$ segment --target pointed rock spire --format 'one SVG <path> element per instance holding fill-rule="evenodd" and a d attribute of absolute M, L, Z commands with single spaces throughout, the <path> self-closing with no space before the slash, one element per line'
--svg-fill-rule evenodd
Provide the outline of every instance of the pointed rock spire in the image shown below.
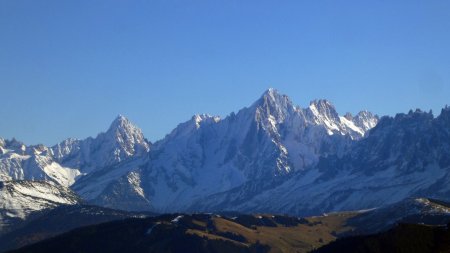
<path fill-rule="evenodd" d="M 136 128 L 126 117 L 120 114 L 114 119 L 114 120 L 111 124 L 108 130 L 108 132 L 111 131 L 113 131 L 120 128 Z"/>
<path fill-rule="evenodd" d="M 289 113 L 295 110 L 295 108 L 292 102 L 288 96 L 281 94 L 274 88 L 270 88 L 264 92 L 260 99 L 259 99 L 251 106 L 254 108 L 261 114 L 265 115 L 267 117 L 272 116 L 278 121 L 283 121 Z"/>
<path fill-rule="evenodd" d="M 281 94 L 277 90 L 273 88 L 270 88 L 264 92 L 261 97 L 256 103 L 259 104 L 269 103 L 273 105 L 279 105 L 292 104 L 292 103 L 288 96 Z"/>
<path fill-rule="evenodd" d="M 149 144 L 145 139 L 141 129 L 136 126 L 123 115 L 119 114 L 116 118 L 111 124 L 108 130 L 105 134 L 107 138 L 116 143 L 127 153 L 127 156 L 132 155 L 138 151 L 136 149 L 148 151 L 149 149 Z"/>

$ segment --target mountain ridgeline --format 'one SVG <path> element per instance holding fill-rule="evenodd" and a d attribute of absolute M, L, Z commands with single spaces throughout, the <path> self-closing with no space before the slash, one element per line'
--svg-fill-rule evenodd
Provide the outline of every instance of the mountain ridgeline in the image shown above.
<path fill-rule="evenodd" d="M 286 96 L 270 88 L 253 104 L 224 118 L 202 114 L 193 116 L 189 121 L 180 124 L 162 140 L 151 144 L 144 136 L 142 131 L 123 116 L 117 117 L 106 132 L 83 140 L 68 139 L 52 147 L 42 145 L 27 146 L 16 140 L 0 140 L 0 181 L 31 180 L 44 180 L 75 193 L 85 202 L 105 207 L 133 211 L 172 212 L 211 212 L 236 211 L 248 213 L 285 213 L 293 215 L 315 215 L 325 212 L 371 208 L 388 205 L 413 197 L 427 197 L 450 200 L 450 109 L 446 107 L 437 118 L 419 110 L 390 117 L 379 117 L 367 111 L 362 111 L 356 115 L 347 114 L 340 116 L 333 105 L 328 100 L 313 100 L 307 108 L 298 107 Z"/>

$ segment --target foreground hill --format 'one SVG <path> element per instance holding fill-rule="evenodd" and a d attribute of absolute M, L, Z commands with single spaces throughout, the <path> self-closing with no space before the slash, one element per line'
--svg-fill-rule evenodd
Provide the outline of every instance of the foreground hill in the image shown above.
<path fill-rule="evenodd" d="M 0 252 L 17 248 L 44 240 L 80 227 L 107 222 L 109 221 L 120 220 L 128 218 L 142 218 L 151 215 L 147 213 L 135 213 L 81 204 L 69 205 L 64 204 L 51 209 L 45 209 L 41 211 L 32 212 L 25 220 L 15 220 L 14 226 L 10 227 L 8 232 L 0 236 Z"/>
<path fill-rule="evenodd" d="M 12 252 L 63 252 L 67 253 L 76 252 L 156 252 L 160 253 L 167 252 L 291 252 L 307 252 L 334 240 L 342 233 L 349 231 L 349 227 L 345 226 L 345 220 L 355 214 L 342 214 L 303 219 L 284 216 L 260 215 L 241 215 L 229 218 L 216 215 L 203 214 L 183 215 L 174 214 L 142 219 L 129 219 L 80 228 L 70 232 Z"/>
<path fill-rule="evenodd" d="M 278 215 L 247 215 L 234 213 L 212 214 L 174 214 L 143 218 L 149 214 L 126 212 L 92 206 L 77 205 L 69 206 L 61 206 L 49 211 L 41 211 L 32 215 L 16 229 L 0 238 L 0 251 L 15 248 L 43 240 L 42 242 L 18 250 L 18 252 L 77 252 L 78 248 L 85 252 L 93 252 L 101 247 L 109 252 L 119 252 L 133 246 L 133 252 L 186 252 L 186 246 L 194 252 L 308 252 L 340 238 L 384 232 L 403 222 L 432 225 L 445 225 L 450 222 L 450 204 L 441 201 L 423 198 L 407 200 L 388 206 L 371 210 L 333 213 L 306 218 L 301 218 Z M 79 227 L 113 220 L 121 220 L 87 227 Z M 49 240 L 44 240 L 75 228 L 77 229 Z M 72 245 L 67 249 L 64 245 Z M 125 219 L 132 217 L 140 219 Z"/>
<path fill-rule="evenodd" d="M 209 214 L 179 215 L 167 215 L 146 219 L 139 219 L 135 222 L 115 223 L 107 233 L 113 234 L 118 233 L 125 227 L 133 229 L 149 222 L 157 227 L 162 224 L 171 225 L 173 230 L 190 235 L 197 235 L 209 241 L 218 239 L 236 243 L 241 246 L 245 237 L 246 247 L 250 247 L 257 242 L 270 247 L 273 251 L 280 248 L 284 251 L 294 248 L 303 252 L 307 249 L 315 248 L 341 237 L 372 234 L 386 231 L 394 227 L 399 223 L 409 223 L 435 225 L 444 225 L 450 222 L 450 204 L 439 200 L 421 198 L 407 200 L 377 209 L 348 212 L 331 213 L 313 217 L 303 218 L 275 215 L 248 215 L 232 213 L 225 213 L 221 216 Z M 24 220 L 16 222 L 12 230 L 0 237 L 0 252 L 9 249 L 13 249 L 53 237 L 77 228 L 79 229 L 69 233 L 71 238 L 74 232 L 80 243 L 85 243 L 99 240 L 103 237 L 96 228 L 89 238 L 82 237 L 78 238 L 81 227 L 105 222 L 130 218 L 143 218 L 153 215 L 146 213 L 136 213 L 78 204 L 76 205 L 63 205 L 48 209 L 33 212 Z M 147 239 L 142 247 L 155 247 L 159 242 Z M 173 244 L 181 238 L 169 238 Z M 65 238 L 68 234 L 57 238 Z M 192 224 L 202 225 L 196 227 Z M 128 244 L 126 240 L 123 247 Z"/>

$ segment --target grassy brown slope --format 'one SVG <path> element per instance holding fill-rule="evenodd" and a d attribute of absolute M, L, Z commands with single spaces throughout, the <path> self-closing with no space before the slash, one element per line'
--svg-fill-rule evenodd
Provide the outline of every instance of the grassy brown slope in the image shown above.
<path fill-rule="evenodd" d="M 260 225 L 257 221 L 253 224 L 244 221 L 241 225 L 238 221 L 220 217 L 211 217 L 212 227 L 201 229 L 191 229 L 186 232 L 207 238 L 210 240 L 230 240 L 240 244 L 249 246 L 257 243 L 271 247 L 269 252 L 273 253 L 284 252 L 307 252 L 311 250 L 322 246 L 336 239 L 339 234 L 349 231 L 351 228 L 346 226 L 347 219 L 355 216 L 355 213 L 341 213 L 339 214 L 331 214 L 327 216 L 313 217 L 297 222 L 297 224 L 283 224 L 276 221 L 279 216 L 264 215 L 246 216 L 250 219 L 252 217 L 258 219 L 265 220 L 266 225 Z"/>

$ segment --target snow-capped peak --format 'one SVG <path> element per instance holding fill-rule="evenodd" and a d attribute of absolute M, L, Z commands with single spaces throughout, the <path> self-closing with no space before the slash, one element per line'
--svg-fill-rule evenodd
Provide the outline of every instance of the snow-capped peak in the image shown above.
<path fill-rule="evenodd" d="M 129 121 L 127 118 L 120 114 L 111 124 L 106 134 L 107 135 L 114 138 L 119 144 L 123 144 L 127 142 L 131 142 L 134 144 L 141 144 L 145 142 L 144 137 L 142 130 Z"/>
<path fill-rule="evenodd" d="M 291 105 L 292 107 L 292 102 L 287 95 L 280 94 L 277 90 L 273 88 L 270 88 L 264 92 L 259 100 L 256 101 L 255 104 L 260 105 L 270 105 L 276 107 L 282 107 L 287 105 Z"/>
<path fill-rule="evenodd" d="M 272 100 L 276 100 L 276 98 L 279 98 L 284 96 L 282 95 L 278 92 L 279 91 L 273 88 L 270 88 L 268 89 L 264 92 L 262 97 L 266 97 L 267 96 L 272 98 Z"/>
<path fill-rule="evenodd" d="M 341 132 L 340 124 L 341 120 L 334 106 L 328 100 L 322 99 L 317 99 L 319 100 L 314 100 L 310 102 L 310 106 L 306 109 L 306 113 L 315 124 L 326 126 L 325 127 L 329 135 L 333 135 L 335 131 L 336 132 Z"/>
<path fill-rule="evenodd" d="M 319 99 L 317 100 L 311 101 L 310 104 L 309 108 L 314 115 L 319 118 L 324 118 L 331 121 L 339 121 L 339 116 L 333 104 L 329 101 L 325 99 Z"/>
<path fill-rule="evenodd" d="M 317 124 L 325 126 L 328 134 L 332 135 L 335 133 L 339 133 L 343 135 L 349 134 L 352 139 L 358 139 L 364 136 L 366 132 L 375 126 L 378 122 L 378 116 L 371 113 L 367 111 L 361 111 L 355 116 L 349 113 L 345 114 L 346 115 L 340 117 L 333 104 L 332 104 L 327 100 L 323 99 L 319 99 L 311 102 L 309 107 L 306 110 L 306 114 L 309 115 L 311 120 Z"/>
<path fill-rule="evenodd" d="M 84 140 L 68 139 L 52 147 L 53 153 L 58 162 L 67 167 L 80 169 L 84 173 L 89 173 L 95 170 L 101 169 L 107 166 L 113 165 L 125 160 L 133 156 L 141 156 L 146 154 L 150 149 L 150 143 L 145 139 L 141 130 L 125 117 L 120 114 L 111 124 L 109 128 L 106 132 L 100 134 L 95 138 L 90 137 Z"/>
<path fill-rule="evenodd" d="M 194 122 L 197 129 L 200 128 L 201 124 L 204 123 L 216 123 L 220 121 L 222 119 L 218 116 L 212 116 L 208 114 L 197 114 L 192 117 L 192 121 Z"/>
<path fill-rule="evenodd" d="M 202 126 L 214 124 L 219 123 L 222 119 L 218 116 L 212 116 L 208 114 L 197 114 L 192 116 L 190 120 L 179 124 L 174 130 L 166 136 L 163 140 L 159 141 L 157 145 L 162 145 L 168 141 L 172 139 L 183 138 L 188 137 L 196 131 L 201 130 Z"/>
<path fill-rule="evenodd" d="M 133 124 L 124 116 L 120 114 L 119 114 L 111 124 L 107 132 L 115 131 L 119 129 L 136 129 L 137 127 Z"/>
<path fill-rule="evenodd" d="M 136 154 L 141 154 L 149 151 L 150 146 L 146 139 L 145 139 L 141 129 L 136 126 L 123 115 L 119 115 L 111 124 L 107 132 L 98 135 L 94 141 L 105 148 L 105 155 L 110 154 L 110 152 L 113 152 L 115 157 L 115 161 L 120 161 L 128 157 L 132 156 Z M 109 150 L 111 146 L 114 147 L 114 150 Z"/>
<path fill-rule="evenodd" d="M 264 92 L 260 99 L 257 100 L 252 106 L 256 112 L 258 117 L 273 119 L 270 121 L 275 121 L 279 123 L 284 121 L 289 113 L 291 113 L 296 110 L 292 102 L 288 96 L 280 94 L 276 89 L 270 88 Z"/>
<path fill-rule="evenodd" d="M 365 132 L 376 126 L 379 120 L 379 117 L 366 110 L 362 110 L 364 111 L 359 112 L 352 120 L 355 125 L 360 128 Z"/>

